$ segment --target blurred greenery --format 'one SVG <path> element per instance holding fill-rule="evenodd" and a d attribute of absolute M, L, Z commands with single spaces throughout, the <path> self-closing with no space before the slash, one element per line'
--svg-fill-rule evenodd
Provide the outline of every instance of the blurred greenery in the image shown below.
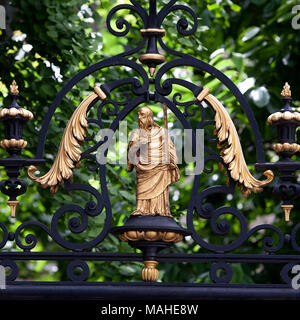
<path fill-rule="evenodd" d="M 17 81 L 21 95 L 19 104 L 34 112 L 35 118 L 24 127 L 24 137 L 29 143 L 23 153 L 24 157 L 34 158 L 39 131 L 47 111 L 54 98 L 66 82 L 80 71 L 93 63 L 122 52 L 126 47 L 134 48 L 141 40 L 139 32 L 143 22 L 136 15 L 124 10 L 117 14 L 130 20 L 131 28 L 127 36 L 119 38 L 112 35 L 107 31 L 105 19 L 110 9 L 117 4 L 130 2 L 111 0 L 66 0 L 11 0 L 9 5 L 7 30 L 1 30 L 0 63 L 0 108 L 9 105 L 8 89 L 13 79 Z M 281 108 L 280 91 L 287 80 L 291 86 L 295 107 L 300 108 L 300 90 L 297 82 L 300 59 L 300 32 L 291 27 L 292 9 L 298 0 L 249 0 L 243 1 L 221 0 L 185 0 L 185 4 L 193 8 L 199 18 L 198 32 L 188 38 L 177 34 L 176 23 L 184 15 L 191 24 L 191 17 L 179 11 L 172 12 L 163 23 L 166 33 L 164 41 L 172 49 L 192 55 L 212 65 L 226 74 L 240 89 L 248 101 L 255 115 L 263 139 L 267 161 L 278 161 L 278 156 L 271 150 L 272 142 L 276 141 L 276 131 L 265 123 L 268 115 Z M 48 189 L 42 189 L 28 179 L 25 169 L 21 176 L 28 181 L 28 192 L 19 198 L 21 203 L 17 210 L 17 220 L 12 219 L 6 204 L 7 197 L 1 194 L 0 219 L 13 232 L 24 221 L 37 220 L 49 226 L 54 212 L 65 204 L 72 203 L 84 206 L 92 197 L 80 191 L 68 193 L 61 186 L 57 194 L 52 195 Z M 103 83 L 125 77 L 138 76 L 132 69 L 121 67 L 110 67 L 94 73 L 79 82 L 62 101 L 56 111 L 48 130 L 44 156 L 47 164 L 40 168 L 41 174 L 49 170 L 55 157 L 62 134 L 68 120 L 76 107 L 93 89 L 95 83 Z M 267 187 L 262 194 L 252 194 L 245 200 L 237 187 L 234 195 L 218 195 L 208 199 L 215 207 L 230 206 L 240 209 L 248 221 L 248 228 L 264 223 L 271 223 L 287 234 L 299 221 L 299 202 L 295 203 L 290 222 L 285 224 L 279 201 L 272 194 L 272 187 Z M 230 91 L 216 79 L 191 67 L 182 67 L 171 70 L 168 74 L 206 86 L 224 103 L 236 125 L 242 144 L 247 163 L 252 172 L 262 180 L 261 174 L 254 171 L 256 156 L 253 133 L 246 116 Z M 135 206 L 135 173 L 127 173 L 126 166 L 107 163 L 107 181 L 112 209 L 114 226 L 121 225 Z M 91 281 L 139 281 L 142 264 L 138 262 L 89 262 Z M 160 281 L 181 282 L 210 282 L 208 263 L 160 263 Z M 280 268 L 274 265 L 248 264 L 233 264 L 233 283 L 280 283 Z M 18 262 L 20 273 L 18 279 L 53 280 L 66 280 L 66 262 L 29 261 Z M 181 180 L 170 188 L 171 209 L 174 217 L 182 226 L 186 226 L 186 213 L 191 193 L 193 177 L 185 174 L 186 164 L 180 165 Z M 212 233 L 210 221 L 194 216 L 194 225 L 199 235 L 208 242 L 214 244 L 230 243 L 239 237 L 240 222 L 232 215 L 221 216 L 231 223 L 230 232 L 225 237 Z M 68 228 L 68 220 L 77 213 L 66 213 L 60 221 L 59 229 L 66 240 L 76 242 L 90 241 L 98 235 L 103 225 L 106 210 L 98 216 L 90 219 L 87 230 L 79 234 L 72 234 Z M 262 240 L 265 236 L 272 236 L 276 245 L 279 237 L 268 231 L 256 233 L 233 253 L 263 253 Z M 128 244 L 121 242 L 111 234 L 92 251 L 97 252 L 135 252 Z M 226 185 L 226 175 L 218 170 L 217 163 L 209 163 L 214 172 L 201 175 L 200 191 L 215 184 Z M 56 251 L 63 250 L 38 228 L 24 232 L 23 237 L 33 231 L 39 240 L 33 251 Z M 83 160 L 81 169 L 75 169 L 74 182 L 87 182 L 96 189 L 100 189 L 99 177 L 86 169 L 87 160 Z M 184 241 L 163 252 L 165 253 L 207 253 L 188 236 Z M 181 102 L 194 100 L 191 93 L 175 85 L 169 99 L 177 92 L 181 94 L 177 100 Z M 213 129 L 211 125 L 205 129 L 205 144 L 216 151 L 216 145 L 207 139 L 213 135 Z M 108 128 L 114 118 L 105 111 L 113 105 L 105 105 L 102 118 L 104 126 Z M 155 114 L 155 120 L 163 126 L 161 106 L 149 104 Z M 195 104 L 189 108 L 196 111 L 194 116 L 189 119 L 195 128 L 202 116 Z M 126 117 L 129 131 L 137 127 L 136 116 L 134 112 Z M 169 121 L 172 129 L 183 128 L 174 114 L 169 111 Z M 8 242 L 3 251 L 19 250 L 13 242 Z M 125 99 L 120 90 L 112 94 L 112 98 L 121 101 Z M 89 135 L 95 134 L 98 140 L 97 127 L 91 124 L 89 128 Z M 97 117 L 97 111 L 95 107 L 89 111 L 89 118 Z M 206 119 L 213 119 L 213 113 L 206 108 Z M 287 254 L 292 252 L 287 246 L 279 252 Z M 124 146 L 119 143 L 117 151 L 122 155 Z M 0 172 L 2 180 L 7 178 L 3 167 Z M 161 0 L 157 2 L 160 8 L 169 1 Z M 86 150 L 94 141 L 89 141 L 81 149 Z M 148 7 L 148 1 L 138 0 L 141 5 Z M 7 156 L 4 149 L 0 153 L 1 158 Z M 165 54 L 168 61 L 175 56 Z M 123 92 L 130 91 L 129 87 L 122 87 Z M 111 151 L 109 157 L 119 157 Z M 138 53 L 130 59 L 137 61 Z M 2 128 L 0 138 L 5 137 Z"/>

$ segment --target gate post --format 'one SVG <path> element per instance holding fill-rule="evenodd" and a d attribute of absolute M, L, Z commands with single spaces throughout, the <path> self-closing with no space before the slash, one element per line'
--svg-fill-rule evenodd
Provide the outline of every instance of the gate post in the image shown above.
<path fill-rule="evenodd" d="M 262 169 L 276 169 L 280 175 L 280 182 L 274 186 L 273 193 L 283 201 L 281 207 L 284 211 L 285 215 L 285 221 L 289 221 L 291 209 L 294 207 L 293 202 L 300 194 L 300 185 L 295 182 L 295 172 L 300 169 L 300 162 L 298 162 L 291 160 L 293 155 L 300 150 L 300 145 L 296 143 L 296 130 L 300 125 L 300 113 L 295 110 L 291 105 L 292 101 L 290 86 L 286 82 L 281 93 L 283 105 L 283 108 L 278 112 L 272 114 L 267 118 L 268 123 L 277 127 L 277 134 L 278 142 L 273 145 L 273 149 L 281 156 L 282 160 L 276 163 L 257 164 L 256 167 Z"/>
<path fill-rule="evenodd" d="M 33 119 L 33 114 L 29 111 L 19 106 L 17 100 L 19 95 L 18 86 L 14 79 L 10 87 L 10 91 L 11 103 L 9 107 L 0 110 L 0 120 L 3 121 L 5 129 L 5 139 L 0 142 L 0 146 L 8 152 L 10 156 L 4 159 L 0 159 L 0 165 L 5 166 L 9 179 L 3 180 L 0 183 L 0 189 L 2 193 L 9 196 L 9 199 L 7 203 L 11 209 L 11 217 L 15 217 L 16 208 L 19 202 L 16 198 L 26 192 L 27 188 L 27 184 L 25 180 L 18 178 L 20 174 L 20 169 L 32 162 L 30 159 L 24 159 L 19 157 L 21 150 L 27 146 L 27 141 L 23 140 L 23 127 L 26 122 Z M 43 162 L 37 161 L 42 164 Z"/>

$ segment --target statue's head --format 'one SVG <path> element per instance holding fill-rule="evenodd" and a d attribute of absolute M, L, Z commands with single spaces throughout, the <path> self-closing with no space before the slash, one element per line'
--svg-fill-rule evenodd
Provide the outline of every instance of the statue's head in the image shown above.
<path fill-rule="evenodd" d="M 153 113 L 151 109 L 147 106 L 145 106 L 138 109 L 138 124 L 139 128 L 146 130 L 150 128 L 151 127 L 157 126 L 153 119 Z"/>

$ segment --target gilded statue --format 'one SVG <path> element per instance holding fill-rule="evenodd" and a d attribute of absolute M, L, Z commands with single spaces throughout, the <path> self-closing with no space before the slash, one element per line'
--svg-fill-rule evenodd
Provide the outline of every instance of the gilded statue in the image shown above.
<path fill-rule="evenodd" d="M 145 106 L 138 109 L 138 128 L 133 131 L 130 137 L 130 141 L 128 146 L 127 159 L 127 171 L 131 172 L 135 167 L 137 180 L 136 201 L 136 209 L 130 215 L 149 215 L 153 216 L 156 215 L 172 217 L 169 202 L 169 185 L 180 179 L 179 169 L 177 165 L 177 157 L 175 148 L 166 128 L 161 128 L 154 120 L 152 111 L 149 107 Z"/>

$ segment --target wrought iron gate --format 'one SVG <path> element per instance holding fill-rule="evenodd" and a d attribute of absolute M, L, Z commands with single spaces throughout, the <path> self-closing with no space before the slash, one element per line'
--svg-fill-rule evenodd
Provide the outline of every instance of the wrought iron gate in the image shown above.
<path fill-rule="evenodd" d="M 44 187 L 49 187 L 55 193 L 61 183 L 67 192 L 80 191 L 90 194 L 93 199 L 84 205 L 66 204 L 54 213 L 48 225 L 39 221 L 23 221 L 14 232 L 8 232 L 8 227 L 1 223 L 2 239 L 0 243 L 0 265 L 11 268 L 10 274 L 6 276 L 6 290 L 0 290 L 1 299 L 31 298 L 36 299 L 56 298 L 109 299 L 146 299 L 150 296 L 167 299 L 193 299 L 278 298 L 299 299 L 300 292 L 292 287 L 292 268 L 300 263 L 299 246 L 297 239 L 300 224 L 295 225 L 288 235 L 270 223 L 249 227 L 247 219 L 239 209 L 229 206 L 215 207 L 212 198 L 219 195 L 234 194 L 236 185 L 240 187 L 243 193 L 258 192 L 274 179 L 272 171 L 279 173 L 279 178 L 273 185 L 274 194 L 282 204 L 286 220 L 299 193 L 299 186 L 295 181 L 294 173 L 300 168 L 300 163 L 290 159 L 300 148 L 295 139 L 296 129 L 300 123 L 300 114 L 293 109 L 289 86 L 285 85 L 282 95 L 283 109 L 269 117 L 268 122 L 278 128 L 278 142 L 274 147 L 283 159 L 275 163 L 266 163 L 259 129 L 252 111 L 243 95 L 232 81 L 224 74 L 210 65 L 185 53 L 175 51 L 164 43 L 162 24 L 166 16 L 172 11 L 183 10 L 194 20 L 191 27 L 185 18 L 180 18 L 176 26 L 180 36 L 191 36 L 197 29 L 197 17 L 191 8 L 171 1 L 157 13 L 156 0 L 150 0 L 149 13 L 135 1 L 130 0 L 131 4 L 121 4 L 112 9 L 107 18 L 107 28 L 115 36 L 124 37 L 129 31 L 129 22 L 124 19 L 117 20 L 116 26 L 120 31 L 113 30 L 111 23 L 114 14 L 121 9 L 133 10 L 143 21 L 144 27 L 141 31 L 141 42 L 137 47 L 97 63 L 80 72 L 63 87 L 49 108 L 40 131 L 35 159 L 27 159 L 20 156 L 21 150 L 27 146 L 22 134 L 23 125 L 34 115 L 18 105 L 18 88 L 16 83 L 11 84 L 11 105 L 0 111 L 0 117 L 5 127 L 5 140 L 1 141 L 1 146 L 7 150 L 9 157 L 0 160 L 0 165 L 6 168 L 8 179 L 0 182 L 1 191 L 9 197 L 8 203 L 14 216 L 18 202 L 17 197 L 26 193 L 27 183 L 20 178 L 20 171 L 27 167 L 30 178 Z M 114 108 L 105 110 L 112 120 L 109 128 L 116 132 L 120 122 L 138 106 L 147 103 L 164 104 L 177 118 L 183 128 L 192 130 L 192 147 L 196 149 L 196 129 L 204 129 L 214 124 L 217 139 L 210 138 L 205 146 L 204 173 L 212 172 L 206 164 L 214 160 L 228 177 L 228 185 L 214 185 L 200 191 L 201 187 L 201 174 L 195 174 L 187 212 L 187 234 L 191 235 L 193 241 L 201 247 L 203 253 L 161 253 L 160 249 L 173 244 L 176 240 L 169 241 L 159 238 L 126 238 L 132 246 L 142 249 L 142 253 L 96 252 L 92 250 L 107 237 L 112 228 L 112 212 L 106 175 L 106 163 L 101 163 L 95 154 L 110 138 L 104 136 L 97 141 L 94 136 L 86 137 L 86 129 L 90 123 L 103 130 L 102 114 L 109 103 Z M 143 282 L 89 282 L 89 261 L 144 261 L 147 270 L 151 273 L 156 267 L 146 262 L 191 263 L 207 264 L 211 283 L 171 283 L 147 281 Z M 94 91 L 75 110 L 67 126 L 55 161 L 50 171 L 40 178 L 35 176 L 36 167 L 44 164 L 44 148 L 48 130 L 55 111 L 63 99 L 79 81 L 96 71 L 113 66 L 127 67 L 135 71 L 137 76 L 121 79 L 95 86 Z M 190 67 L 213 76 L 229 89 L 245 113 L 253 133 L 257 157 L 256 170 L 265 170 L 266 180 L 260 181 L 252 176 L 246 165 L 236 128 L 227 111 L 217 99 L 199 84 L 171 76 L 169 71 L 179 67 Z M 68 261 L 67 274 L 69 281 L 54 282 L 17 280 L 20 262 L 29 260 Z M 232 284 L 233 264 L 276 265 L 281 271 L 282 283 L 264 284 Z M 79 216 L 68 219 L 68 230 L 75 235 L 81 233 L 87 228 L 89 219 L 102 215 L 105 210 L 105 217 L 102 228 L 94 239 L 84 242 L 69 241 L 62 236 L 59 223 L 66 213 L 75 212 Z M 87 165 L 88 170 L 99 173 L 101 191 L 88 184 L 73 182 L 72 176 L 76 166 L 86 159 L 92 161 L 94 166 Z M 33 227 L 40 228 L 60 248 L 55 252 L 35 251 L 39 240 L 33 233 L 28 233 L 22 241 L 23 232 Z M 210 231 L 224 240 L 220 245 L 206 242 L 195 222 L 199 218 L 209 221 Z M 243 247 L 252 236 L 268 230 L 273 236 L 262 236 L 258 245 L 262 252 L 251 254 L 243 252 Z M 170 226 L 164 227 L 152 220 L 149 227 L 142 224 L 134 227 L 133 231 L 173 232 L 185 235 L 183 231 L 174 231 Z M 231 215 L 240 222 L 238 236 L 232 240 L 225 237 L 230 233 L 230 222 L 221 216 Z M 125 100 L 113 99 L 113 91 L 129 85 L 132 90 Z M 175 86 L 185 87 L 195 98 L 182 103 Z M 14 251 L 5 250 L 8 242 L 14 242 L 20 250 Z M 158 49 L 158 44 L 162 51 L 176 58 L 168 61 Z M 96 118 L 88 117 L 90 111 L 97 107 Z M 81 151 L 80 146 L 85 141 L 90 141 L 88 147 Z M 133 58 L 136 53 L 140 54 L 139 63 Z M 209 108 L 214 116 L 214 120 L 209 117 Z M 107 147 L 103 153 L 107 161 Z M 80 275 L 75 272 L 76 268 L 81 270 Z M 288 247 L 289 254 L 282 253 Z M 217 145 L 221 150 L 220 154 L 216 149 Z M 131 229 L 121 229 L 123 233 Z"/>

